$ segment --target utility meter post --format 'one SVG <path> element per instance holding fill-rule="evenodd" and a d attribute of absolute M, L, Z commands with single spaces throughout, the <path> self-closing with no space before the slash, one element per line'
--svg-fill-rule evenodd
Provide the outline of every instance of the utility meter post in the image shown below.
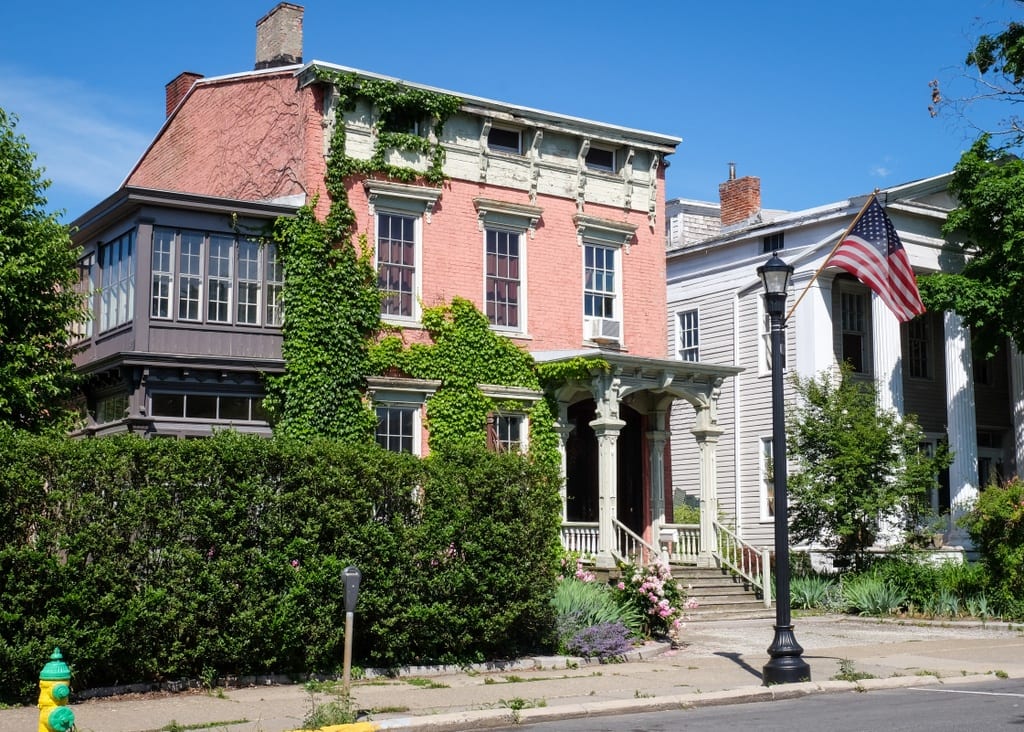
<path fill-rule="evenodd" d="M 359 586 L 361 578 L 361 573 L 359 569 L 353 566 L 348 566 L 342 572 L 344 584 L 345 627 L 343 673 L 343 683 L 344 695 L 348 696 L 350 684 L 354 618 L 354 611 L 358 600 Z"/>

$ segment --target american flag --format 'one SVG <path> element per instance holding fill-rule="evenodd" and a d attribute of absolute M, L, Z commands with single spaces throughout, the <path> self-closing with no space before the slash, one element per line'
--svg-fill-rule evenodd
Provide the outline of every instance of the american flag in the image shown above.
<path fill-rule="evenodd" d="M 846 237 L 836 249 L 828 262 L 847 271 L 877 294 L 901 322 L 906 322 L 925 312 L 908 256 L 891 221 L 875 195 Z"/>

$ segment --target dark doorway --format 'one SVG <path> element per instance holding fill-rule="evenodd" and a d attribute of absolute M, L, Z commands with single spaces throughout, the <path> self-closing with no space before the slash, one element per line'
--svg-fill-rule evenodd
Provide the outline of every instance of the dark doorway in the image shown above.
<path fill-rule="evenodd" d="M 573 427 L 566 444 L 566 481 L 567 499 L 566 503 L 567 521 L 598 522 L 598 457 L 596 435 L 589 424 L 596 416 L 595 402 L 589 399 L 571 405 L 568 410 L 568 418 Z"/>
<path fill-rule="evenodd" d="M 620 404 L 619 415 L 626 423 L 619 435 L 617 443 L 617 516 L 620 521 L 638 535 L 643 536 L 646 525 L 644 514 L 643 489 L 644 484 L 643 455 L 643 417 L 636 411 L 624 404 Z"/>

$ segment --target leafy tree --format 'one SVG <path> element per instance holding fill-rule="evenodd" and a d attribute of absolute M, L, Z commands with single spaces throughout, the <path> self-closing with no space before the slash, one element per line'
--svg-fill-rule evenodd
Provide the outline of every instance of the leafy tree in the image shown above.
<path fill-rule="evenodd" d="M 787 413 L 788 452 L 796 467 L 787 484 L 793 501 L 790 511 L 791 531 L 794 540 L 804 542 L 816 541 L 834 546 L 836 555 L 861 563 L 865 549 L 872 545 L 884 522 L 897 521 L 909 526 L 924 508 L 929 491 L 937 487 L 937 473 L 950 462 L 945 448 L 932 458 L 918 448 L 924 437 L 913 416 L 901 418 L 894 412 L 879 407 L 873 382 L 855 379 L 848 365 L 842 366 L 838 377 L 828 371 L 809 379 L 793 378 L 799 400 Z"/>
<path fill-rule="evenodd" d="M 34 165 L 35 158 L 26 139 L 15 131 L 16 118 L 0 107 L 0 303 L 0 421 L 17 428 L 38 432 L 50 429 L 67 429 L 74 415 L 66 404 L 74 383 L 72 348 L 67 344 L 70 325 L 85 319 L 84 301 L 73 288 L 78 280 L 76 251 L 72 247 L 68 231 L 58 220 L 58 214 L 45 211 L 47 201 L 43 194 L 49 183 Z"/>
<path fill-rule="evenodd" d="M 921 277 L 919 283 L 922 299 L 931 311 L 953 310 L 962 317 L 965 325 L 970 326 L 976 349 L 985 355 L 991 355 L 997 351 L 1004 337 L 1011 337 L 1020 349 L 1024 349 L 1024 161 L 990 147 L 991 136 L 985 134 L 959 159 L 949 189 L 958 199 L 958 207 L 951 212 L 943 229 L 944 233 L 959 244 L 965 260 L 958 273 L 937 273 Z"/>

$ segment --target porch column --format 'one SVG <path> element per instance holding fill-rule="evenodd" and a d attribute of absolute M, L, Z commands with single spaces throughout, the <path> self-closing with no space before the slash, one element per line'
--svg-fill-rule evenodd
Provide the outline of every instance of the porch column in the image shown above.
<path fill-rule="evenodd" d="M 558 447 L 560 456 L 560 468 L 562 483 L 560 488 L 561 510 L 561 517 L 563 524 L 567 519 L 567 452 L 566 448 L 568 439 L 574 428 L 573 424 L 569 423 L 568 416 L 568 404 L 560 401 L 558 405 L 559 409 L 559 415 L 555 423 L 554 428 L 560 439 Z"/>
<path fill-rule="evenodd" d="M 1013 466 L 1014 472 L 1017 476 L 1024 476 L 1024 357 L 1010 338 L 1010 357 L 1011 391 L 1014 438 Z"/>
<path fill-rule="evenodd" d="M 950 448 L 954 454 L 953 462 L 949 469 L 951 512 L 953 516 L 953 535 L 961 542 L 965 537 L 963 530 L 956 527 L 956 518 L 963 514 L 966 506 L 977 496 L 977 443 L 975 398 L 973 386 L 973 366 L 970 348 L 969 329 L 963 325 L 961 317 L 950 311 L 944 313 L 946 398 L 947 402 L 947 430 Z"/>
<path fill-rule="evenodd" d="M 717 462 L 716 453 L 718 438 L 724 432 L 716 424 L 710 407 L 698 408 L 696 425 L 691 432 L 695 436 L 700 452 L 700 554 L 698 561 L 698 566 L 711 566 L 711 552 L 716 543 L 716 539 L 713 523 L 718 514 L 717 481 Z"/>
<path fill-rule="evenodd" d="M 649 450 L 650 489 L 651 501 L 651 532 L 650 543 L 656 546 L 660 546 L 660 533 L 662 525 L 666 522 L 665 513 L 665 483 L 664 479 L 665 465 L 664 452 L 670 432 L 662 429 L 656 429 L 646 432 Z M 659 423 L 665 421 L 662 413 Z"/>
<path fill-rule="evenodd" d="M 616 566 L 612 552 L 615 542 L 615 528 L 613 522 L 617 512 L 617 439 L 626 422 L 616 417 L 599 417 L 589 423 L 594 430 L 598 444 L 598 492 L 599 522 L 598 551 L 595 560 L 596 567 L 609 568 Z"/>
<path fill-rule="evenodd" d="M 874 364 L 879 404 L 882 408 L 896 411 L 901 417 L 904 413 L 904 396 L 902 371 L 900 323 L 881 298 L 873 297 L 872 302 Z"/>

